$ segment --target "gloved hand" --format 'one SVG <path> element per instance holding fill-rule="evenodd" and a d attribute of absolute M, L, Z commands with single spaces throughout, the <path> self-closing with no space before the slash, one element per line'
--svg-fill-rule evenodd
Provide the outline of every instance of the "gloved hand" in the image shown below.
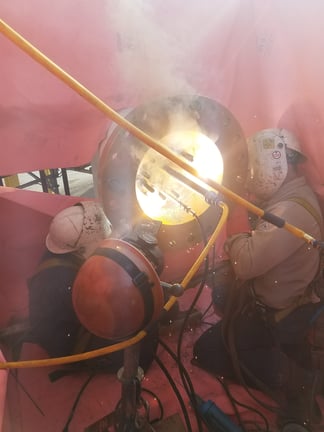
<path fill-rule="evenodd" d="M 249 223 L 248 214 L 247 210 L 241 205 L 232 202 L 228 204 L 229 210 L 229 216 L 227 222 L 227 237 L 243 232 L 250 232 L 251 228 Z M 224 201 L 224 197 L 220 194 L 212 190 L 210 190 L 205 193 L 205 201 L 210 205 L 217 205 L 220 201 Z"/>
<path fill-rule="evenodd" d="M 212 190 L 210 190 L 206 192 L 204 197 L 206 202 L 210 205 L 217 205 L 218 202 L 223 200 L 222 199 L 223 197 L 218 193 Z"/>

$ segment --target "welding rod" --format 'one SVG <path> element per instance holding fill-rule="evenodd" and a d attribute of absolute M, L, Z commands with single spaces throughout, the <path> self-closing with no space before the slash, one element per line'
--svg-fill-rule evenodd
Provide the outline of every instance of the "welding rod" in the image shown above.
<path fill-rule="evenodd" d="M 205 196 L 208 191 L 208 190 L 204 188 L 185 176 L 181 173 L 180 172 L 173 169 L 172 167 L 166 165 L 162 167 L 167 173 L 195 191 L 204 196 Z"/>

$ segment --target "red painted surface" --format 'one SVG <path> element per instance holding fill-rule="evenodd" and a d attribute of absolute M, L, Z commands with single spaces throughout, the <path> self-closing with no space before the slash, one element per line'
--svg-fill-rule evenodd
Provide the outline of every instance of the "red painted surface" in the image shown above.
<path fill-rule="evenodd" d="M 8 371 L 4 370 L 1 370 L 0 373 L 0 429 L 2 429 L 4 415 L 6 398 L 7 383 L 8 375 Z M 6 360 L 1 350 L 0 352 L 0 361 L 6 361 Z"/>
<path fill-rule="evenodd" d="M 32 275 L 42 254 L 45 250 L 44 240 L 52 217 L 63 208 L 76 202 L 79 198 L 54 195 L 2 187 L 0 191 L 0 245 L 3 252 L 0 264 L 1 284 L 0 292 L 1 302 L 4 306 L 1 310 L 0 327 L 13 323 L 28 315 L 28 309 L 26 279 Z"/>
<path fill-rule="evenodd" d="M 9 375 L 8 387 L 3 432 L 19 431 L 28 432 L 40 431 L 55 432 L 62 431 L 69 417 L 72 407 L 81 388 L 89 376 L 89 373 L 79 373 L 64 377 L 54 382 L 50 382 L 48 375 L 60 367 L 48 367 L 32 369 L 22 369 L 18 371 L 19 384 Z M 69 427 L 69 432 L 80 432 L 93 423 L 104 416 L 114 411 L 117 403 L 121 397 L 121 384 L 114 374 L 99 374 L 92 379 L 82 395 L 76 409 Z M 199 369 L 191 364 L 192 352 L 192 343 L 201 333 L 206 326 L 194 326 L 184 332 L 181 348 L 181 360 L 188 373 L 196 392 L 205 399 L 213 400 L 221 410 L 236 422 L 233 406 L 222 388 L 222 384 L 213 376 Z M 164 410 L 164 419 L 174 414 L 179 414 L 183 424 L 185 424 L 179 403 L 172 389 L 168 380 L 159 367 L 154 361 L 142 381 L 142 387 L 153 392 L 160 401 Z M 252 407 L 263 412 L 267 417 L 272 431 L 276 432 L 274 414 L 262 409 L 257 401 L 265 403 L 273 403 L 268 398 L 258 391 L 251 391 L 253 396 L 249 396 L 244 388 L 229 382 L 229 389 L 233 397 L 247 406 L 237 406 L 243 421 L 255 421 L 264 426 L 259 416 L 251 411 L 248 407 Z M 194 432 L 198 430 L 194 415 L 187 396 L 183 388 L 177 365 L 164 348 L 160 346 L 157 353 L 159 358 L 168 370 L 183 398 L 185 406 L 188 410 Z M 180 330 L 164 328 L 162 338 L 169 348 L 176 353 Z M 22 360 L 47 358 L 45 354 L 37 345 L 25 344 L 22 354 Z M 143 390 L 142 395 L 150 405 L 150 420 L 160 417 L 160 410 L 156 400 Z M 190 290 L 180 299 L 181 307 L 184 311 L 195 295 L 195 290 Z M 197 305 L 200 310 L 204 311 L 209 303 L 209 292 L 207 288 Z M 205 320 L 209 322 L 216 318 L 207 313 Z M 29 396 L 21 389 L 22 384 Z"/>

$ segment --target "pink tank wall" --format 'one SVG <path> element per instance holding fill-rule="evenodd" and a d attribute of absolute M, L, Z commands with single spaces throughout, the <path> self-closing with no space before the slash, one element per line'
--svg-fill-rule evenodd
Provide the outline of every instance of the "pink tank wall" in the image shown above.
<path fill-rule="evenodd" d="M 41 256 L 45 250 L 44 242 L 52 217 L 60 210 L 76 202 L 78 198 L 34 192 L 2 187 L 0 191 L 0 244 L 2 252 L 0 263 L 0 295 L 1 301 L 0 328 L 20 320 L 28 315 L 28 297 L 26 281 L 33 273 Z"/>

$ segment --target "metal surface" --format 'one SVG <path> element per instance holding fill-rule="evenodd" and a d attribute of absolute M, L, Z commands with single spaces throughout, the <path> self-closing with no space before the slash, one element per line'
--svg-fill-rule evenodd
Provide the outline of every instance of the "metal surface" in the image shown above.
<path fill-rule="evenodd" d="M 165 419 L 154 425 L 154 427 L 153 431 L 158 432 L 186 432 L 186 430 L 179 414 L 175 414 Z"/>
<path fill-rule="evenodd" d="M 239 124 L 230 111 L 216 101 L 197 95 L 192 96 L 184 96 L 172 97 L 156 101 L 136 108 L 127 115 L 127 120 L 157 140 L 165 138 L 178 120 L 177 128 L 181 129 L 181 124 L 186 131 L 193 125 L 200 132 L 213 141 L 221 153 L 224 165 L 223 184 L 235 191 L 241 190 L 247 171 L 247 159 L 245 139 Z M 115 229 L 123 234 L 138 220 L 145 217 L 136 197 L 136 181 L 139 167 L 143 159 L 150 150 L 147 146 L 120 127 L 116 127 L 101 144 L 98 164 L 95 172 L 97 188 L 97 193 Z M 187 223 L 163 224 L 159 234 L 159 245 L 165 251 L 172 249 L 181 249 L 194 246 L 202 240 L 201 231 L 192 213 Z M 207 235 L 211 233 L 218 222 L 219 212 L 217 208 L 206 206 L 204 212 L 199 215 L 201 223 Z M 182 205 L 180 196 L 178 205 Z M 180 156 L 186 158 L 181 151 Z"/>

